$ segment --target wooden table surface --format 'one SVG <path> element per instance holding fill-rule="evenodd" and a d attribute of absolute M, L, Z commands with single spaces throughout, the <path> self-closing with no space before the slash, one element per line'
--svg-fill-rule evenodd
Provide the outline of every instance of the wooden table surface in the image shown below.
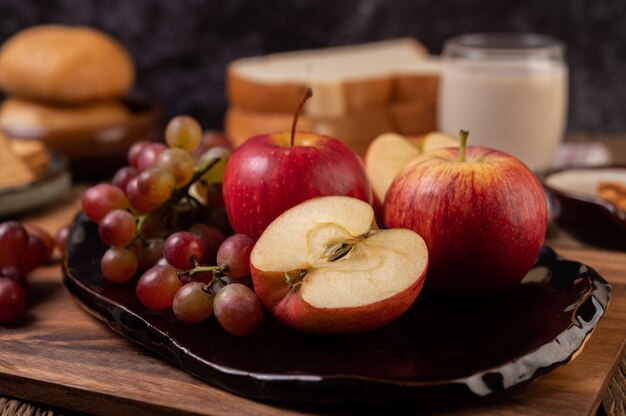
<path fill-rule="evenodd" d="M 258 402 L 232 395 L 198 380 L 139 346 L 115 334 L 104 324 L 84 312 L 74 301 L 62 283 L 60 266 L 56 264 L 38 269 L 31 277 L 26 314 L 13 326 L 0 326 L 0 415 L 69 414 L 76 411 L 105 415 L 158 414 L 253 414 L 257 415 L 381 413 L 381 409 L 358 409 L 343 407 L 302 407 Z M 624 414 L 626 399 L 624 351 L 626 340 L 626 253 L 601 250 L 583 245 L 570 238 L 559 229 L 551 230 L 547 243 L 563 256 L 583 262 L 593 267 L 613 285 L 613 297 L 604 317 L 576 359 L 535 381 L 489 401 L 457 409 L 446 409 L 446 413 L 475 415 L 490 413 L 514 415 L 537 414 L 593 415 L 601 404 L 606 414 Z M 69 222 L 78 208 L 77 198 L 82 189 L 78 186 L 68 198 L 43 212 L 39 212 L 24 219 L 54 233 L 61 225 Z M 416 408 L 398 408 L 393 406 L 383 413 L 420 413 Z"/>

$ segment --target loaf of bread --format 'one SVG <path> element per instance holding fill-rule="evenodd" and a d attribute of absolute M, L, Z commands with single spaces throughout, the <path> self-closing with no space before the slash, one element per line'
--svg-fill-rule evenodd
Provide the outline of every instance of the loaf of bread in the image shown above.
<path fill-rule="evenodd" d="M 9 94 L 40 101 L 75 104 L 95 100 L 119 97 L 126 93 L 134 81 L 135 71 L 131 58 L 119 42 L 101 31 L 86 27 L 73 27 L 57 25 L 43 25 L 29 28 L 18 33 L 5 42 L 0 50 L 0 88 Z"/>
<path fill-rule="evenodd" d="M 245 58 L 232 62 L 227 69 L 227 92 L 229 104 L 248 111 L 275 113 L 293 112 L 300 101 L 307 86 L 312 88 L 314 94 L 304 107 L 304 115 L 320 118 L 336 118 L 361 112 L 383 108 L 392 101 L 416 101 L 410 97 L 416 97 L 420 100 L 427 94 L 426 101 L 434 101 L 433 80 L 438 75 L 438 64 L 429 57 L 425 48 L 413 38 L 403 38 L 361 45 L 282 53 L 259 57 Z"/>
<path fill-rule="evenodd" d="M 315 118 L 304 114 L 299 117 L 297 127 L 299 131 L 309 131 L 337 138 L 349 145 L 360 155 L 364 155 L 368 145 L 372 139 L 385 132 L 397 132 L 407 135 L 414 135 L 426 133 L 435 130 L 435 115 L 433 111 L 424 107 L 419 103 L 398 103 L 382 109 L 366 111 L 349 116 L 337 118 Z M 226 113 L 225 122 L 225 132 L 235 146 L 239 146 L 248 139 L 256 135 L 290 130 L 293 120 L 293 113 L 266 113 L 249 111 L 234 107 L 230 107 Z"/>
<path fill-rule="evenodd" d="M 298 129 L 336 137 L 349 145 L 362 156 L 371 140 L 384 132 L 397 132 L 404 135 L 420 135 L 436 129 L 436 104 L 440 67 L 438 58 L 429 56 L 425 48 L 415 39 L 404 38 L 362 45 L 283 53 L 237 60 L 230 64 L 227 71 L 227 93 L 230 106 L 225 118 L 225 131 L 237 146 L 254 135 L 290 130 L 294 112 L 302 99 L 307 86 L 313 90 L 313 96 L 306 103 L 299 119 Z"/>
<path fill-rule="evenodd" d="M 21 136 L 37 135 L 37 131 L 50 132 L 87 129 L 95 129 L 100 127 L 111 126 L 127 121 L 130 117 L 130 112 L 124 104 L 118 100 L 97 101 L 78 105 L 55 105 L 36 102 L 13 97 L 5 100 L 0 107 L 0 129 L 9 132 L 17 133 Z"/>

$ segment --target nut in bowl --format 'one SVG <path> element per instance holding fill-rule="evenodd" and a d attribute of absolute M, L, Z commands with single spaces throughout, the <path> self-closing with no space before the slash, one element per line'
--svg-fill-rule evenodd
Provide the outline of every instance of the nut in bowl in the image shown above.
<path fill-rule="evenodd" d="M 575 167 L 548 172 L 543 179 L 543 184 L 549 197 L 550 215 L 556 223 L 577 239 L 598 246 L 615 249 L 626 250 L 626 212 L 623 208 L 623 196 L 618 192 L 626 183 L 626 166 L 606 166 L 604 167 Z"/>

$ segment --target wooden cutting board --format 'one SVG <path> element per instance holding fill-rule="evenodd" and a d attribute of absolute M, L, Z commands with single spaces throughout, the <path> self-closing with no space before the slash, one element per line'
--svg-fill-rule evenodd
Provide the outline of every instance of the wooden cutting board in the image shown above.
<path fill-rule="evenodd" d="M 74 410 L 104 415 L 158 414 L 247 415 L 402 413 L 417 413 L 418 408 L 399 408 L 391 404 L 389 409 L 366 409 L 355 406 L 306 407 L 257 402 L 227 393 L 196 379 L 169 363 L 121 337 L 79 307 L 62 284 L 60 266 L 54 265 L 37 270 L 31 278 L 27 311 L 14 326 L 0 326 L 0 394 Z M 613 285 L 613 298 L 605 315 L 580 354 L 574 361 L 548 374 L 532 383 L 490 400 L 467 407 L 445 410 L 449 414 L 480 414 L 491 413 L 515 415 L 539 414 L 592 415 L 599 405 L 610 378 L 623 355 L 626 338 L 626 253 L 616 253 L 568 246 L 557 239 L 550 244 L 564 256 L 581 261 L 595 268 Z M 73 197 L 44 213 L 40 213 L 29 220 L 54 233 L 60 225 L 69 222 L 77 208 L 77 189 Z"/>

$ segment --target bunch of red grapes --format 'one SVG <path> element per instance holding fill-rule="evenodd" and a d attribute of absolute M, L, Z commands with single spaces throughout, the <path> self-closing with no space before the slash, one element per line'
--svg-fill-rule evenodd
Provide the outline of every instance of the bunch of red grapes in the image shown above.
<path fill-rule="evenodd" d="M 48 262 L 52 256 L 53 250 L 57 241 L 45 231 L 33 225 L 25 226 L 16 221 L 7 221 L 0 224 L 0 323 L 12 322 L 17 319 L 24 309 L 26 304 L 26 291 L 28 286 L 27 275 L 36 268 Z M 56 238 L 63 241 L 67 234 L 67 229 L 63 229 Z"/>
<path fill-rule="evenodd" d="M 152 310 L 166 310 L 171 308 L 178 319 L 186 323 L 198 323 L 214 315 L 221 326 L 230 333 L 241 336 L 253 333 L 262 322 L 263 314 L 259 300 L 249 286 L 249 256 L 255 241 L 244 234 L 229 235 L 230 229 L 224 215 L 221 187 L 225 165 L 231 152 L 226 148 L 202 143 L 202 130 L 197 121 L 189 116 L 180 116 L 171 120 L 165 131 L 166 144 L 154 142 L 137 142 L 128 151 L 128 165 L 118 170 L 114 176 L 111 184 L 103 183 L 91 187 L 83 193 L 82 206 L 85 214 L 97 224 L 101 240 L 109 246 L 101 260 L 102 276 L 112 283 L 130 283 L 137 275 L 136 293 L 140 303 Z"/>

